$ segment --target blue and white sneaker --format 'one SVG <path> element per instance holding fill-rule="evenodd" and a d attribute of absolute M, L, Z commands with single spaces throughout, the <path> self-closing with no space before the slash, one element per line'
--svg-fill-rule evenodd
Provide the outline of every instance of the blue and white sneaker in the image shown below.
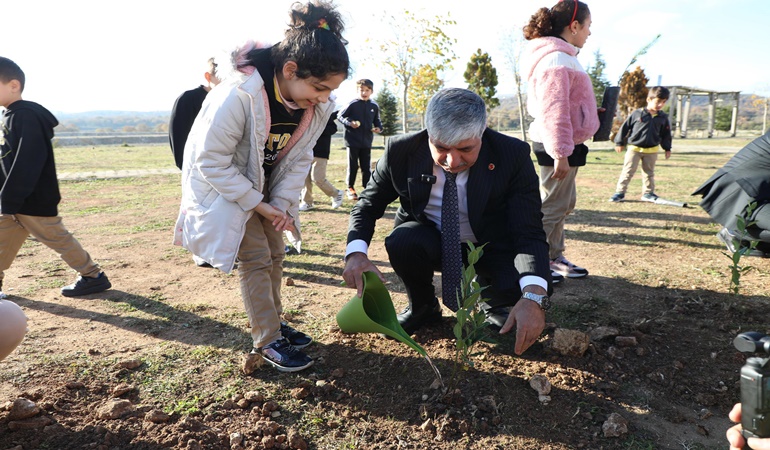
<path fill-rule="evenodd" d="M 262 358 L 281 372 L 295 372 L 303 370 L 313 365 L 314 360 L 308 356 L 303 352 L 290 344 L 288 340 L 283 337 L 271 343 L 258 349 L 255 349 L 251 352 L 260 354 Z"/>
<path fill-rule="evenodd" d="M 313 341 L 312 337 L 291 327 L 287 323 L 282 321 L 280 326 L 280 330 L 282 337 L 289 341 L 291 345 L 298 349 L 304 348 L 311 344 Z"/>

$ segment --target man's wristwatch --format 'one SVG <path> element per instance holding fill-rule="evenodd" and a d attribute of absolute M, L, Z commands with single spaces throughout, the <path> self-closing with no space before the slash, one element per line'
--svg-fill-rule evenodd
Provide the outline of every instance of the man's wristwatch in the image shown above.
<path fill-rule="evenodd" d="M 525 292 L 522 294 L 522 298 L 530 300 L 538 304 L 542 310 L 547 311 L 551 306 L 550 298 L 546 295 L 540 295 L 529 292 Z"/>

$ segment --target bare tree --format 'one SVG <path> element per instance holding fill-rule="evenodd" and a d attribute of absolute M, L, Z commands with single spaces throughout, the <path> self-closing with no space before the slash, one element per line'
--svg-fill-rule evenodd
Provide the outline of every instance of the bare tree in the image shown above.
<path fill-rule="evenodd" d="M 503 36 L 501 44 L 503 53 L 505 58 L 505 64 L 513 74 L 518 105 L 520 124 L 521 139 L 526 142 L 527 138 L 526 130 L 527 123 L 522 92 L 521 57 L 525 44 L 522 32 L 520 27 L 513 27 L 510 32 Z"/>
<path fill-rule="evenodd" d="M 452 45 L 456 43 L 456 39 L 451 38 L 444 31 L 457 23 L 449 18 L 449 13 L 444 16 L 437 15 L 431 18 L 422 17 L 410 11 L 406 10 L 389 16 L 385 19 L 392 34 L 376 43 L 377 47 L 370 52 L 376 63 L 389 69 L 392 73 L 397 85 L 402 89 L 402 128 L 404 133 L 408 132 L 408 113 L 410 86 L 412 79 L 424 65 L 428 65 L 438 73 L 451 69 L 451 64 L 456 58 Z"/>

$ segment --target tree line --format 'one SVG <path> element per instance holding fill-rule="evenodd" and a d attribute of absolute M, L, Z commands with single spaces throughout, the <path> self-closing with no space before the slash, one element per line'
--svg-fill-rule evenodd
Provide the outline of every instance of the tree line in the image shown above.
<path fill-rule="evenodd" d="M 457 41 L 451 35 L 451 27 L 457 23 L 448 14 L 425 17 L 411 11 L 401 11 L 384 18 L 390 33 L 378 42 L 369 42 L 366 60 L 383 69 L 388 76 L 374 98 L 380 108 L 384 137 L 424 127 L 423 117 L 429 100 L 433 94 L 444 87 L 445 82 L 442 77 L 451 70 L 458 59 L 452 48 Z M 490 127 L 503 130 L 518 130 L 525 141 L 529 119 L 524 107 L 526 94 L 520 71 L 520 63 L 524 41 L 520 28 L 503 37 L 505 69 L 514 75 L 515 95 L 511 98 L 502 98 L 497 95 L 498 80 L 496 68 L 489 53 L 479 48 L 467 62 L 464 77 L 468 88 L 481 96 L 487 104 Z M 658 34 L 653 40 L 634 54 L 616 84 L 608 81 L 604 72 L 606 65 L 598 49 L 595 54 L 595 62 L 587 68 L 599 105 L 606 87 L 617 85 L 620 89 L 616 119 L 618 126 L 632 110 L 645 105 L 648 80 L 641 66 L 631 67 L 660 39 Z M 126 115 L 106 115 L 91 117 L 60 117 L 61 125 L 57 131 L 130 132 L 168 133 L 168 114 L 161 114 L 136 116 Z M 768 99 L 752 95 L 742 95 L 738 125 L 739 129 L 764 129 L 767 122 Z M 705 109 L 694 97 L 690 115 L 690 127 L 697 129 Z M 730 108 L 718 107 L 716 111 L 716 129 L 729 129 Z"/>

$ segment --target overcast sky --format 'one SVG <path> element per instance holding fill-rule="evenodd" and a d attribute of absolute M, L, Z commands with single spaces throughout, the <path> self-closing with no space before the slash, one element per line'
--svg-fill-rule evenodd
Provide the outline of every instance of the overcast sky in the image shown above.
<path fill-rule="evenodd" d="M 211 55 L 233 48 L 249 38 L 272 43 L 281 39 L 292 0 L 218 0 L 207 3 L 170 0 L 72 0 L 53 2 L 46 0 L 6 1 L 2 8 L 4 21 L 0 38 L 0 54 L 17 62 L 26 73 L 27 83 L 23 98 L 39 102 L 53 111 L 74 112 L 98 110 L 169 111 L 179 93 L 203 83 L 201 64 Z M 770 2 L 763 0 L 676 0 L 653 2 L 632 2 L 612 0 L 587 1 L 593 17 L 592 35 L 578 57 L 584 67 L 594 64 L 594 51 L 600 50 L 606 62 L 608 79 L 615 83 L 633 55 L 659 33 L 662 37 L 639 62 L 653 84 L 682 85 L 709 89 L 770 95 L 770 60 L 767 56 L 767 30 L 770 17 Z M 345 18 L 354 72 L 336 93 L 342 104 L 355 96 L 354 80 L 366 77 L 375 81 L 375 92 L 387 75 L 363 62 L 367 39 L 376 41 L 384 32 L 384 17 L 407 8 L 433 16 L 449 12 L 458 25 L 445 31 L 457 40 L 455 70 L 446 76 L 447 85 L 464 87 L 462 72 L 477 47 L 490 54 L 499 76 L 498 93 L 509 94 L 514 91 L 513 78 L 504 63 L 503 37 L 520 28 L 539 7 L 552 5 L 553 1 L 517 0 L 509 3 L 496 0 L 459 1 L 399 0 L 378 1 L 342 0 L 336 1 Z"/>

